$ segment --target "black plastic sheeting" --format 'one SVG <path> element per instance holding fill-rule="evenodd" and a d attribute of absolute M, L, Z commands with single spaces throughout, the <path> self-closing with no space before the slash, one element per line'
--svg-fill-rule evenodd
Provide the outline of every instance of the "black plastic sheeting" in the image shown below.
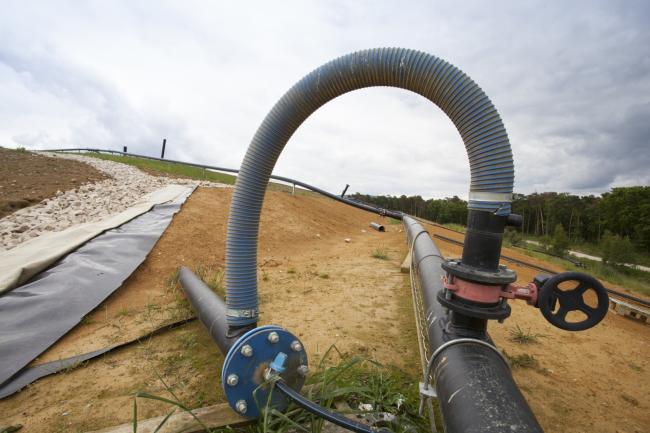
<path fill-rule="evenodd" d="M 7 293 L 0 298 L 0 387 L 4 386 L 7 381 L 79 323 L 81 319 L 114 292 L 136 269 L 144 260 L 187 198 L 194 191 L 189 189 L 173 201 L 156 205 L 149 211 L 118 227 L 107 231 L 91 240 L 60 260 L 50 268 L 33 278 L 30 282 Z"/>
<path fill-rule="evenodd" d="M 24 387 L 41 378 L 76 366 L 97 357 L 142 341 L 154 336 L 158 335 L 164 332 L 195 321 L 196 317 L 188 318 L 164 325 L 147 334 L 138 337 L 132 340 L 121 343 L 94 351 L 55 361 L 45 363 L 32 367 L 25 368 L 13 376 L 0 387 L 0 400 L 15 393 Z"/>

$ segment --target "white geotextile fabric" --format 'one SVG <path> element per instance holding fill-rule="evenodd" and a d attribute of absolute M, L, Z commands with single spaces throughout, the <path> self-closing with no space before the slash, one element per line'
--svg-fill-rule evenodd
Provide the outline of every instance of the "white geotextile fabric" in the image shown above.
<path fill-rule="evenodd" d="M 80 224 L 59 232 L 50 232 L 23 243 L 12 249 L 0 253 L 0 295 L 20 285 L 81 245 L 105 231 L 119 226 L 148 211 L 155 205 L 171 201 L 192 187 L 178 185 L 169 185 L 145 195 L 128 209 L 99 221 Z"/>

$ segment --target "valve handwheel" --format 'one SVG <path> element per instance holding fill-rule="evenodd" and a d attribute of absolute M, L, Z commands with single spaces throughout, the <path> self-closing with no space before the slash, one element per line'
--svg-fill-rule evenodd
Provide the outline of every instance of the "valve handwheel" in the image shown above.
<path fill-rule="evenodd" d="M 579 331 L 588 329 L 599 323 L 605 316 L 608 310 L 609 302 L 607 291 L 601 283 L 593 277 L 579 272 L 565 272 L 554 276 L 545 281 L 540 290 L 537 304 L 543 315 L 550 323 L 559 328 L 571 331 Z M 579 311 L 585 315 L 586 319 L 577 322 L 567 321 L 567 315 L 573 311 Z M 598 302 L 595 307 L 587 304 L 584 299 L 584 294 L 594 291 Z M 570 285 L 573 281 L 576 287 L 569 290 L 560 289 L 560 284 Z M 558 302 L 560 307 L 555 309 Z"/>

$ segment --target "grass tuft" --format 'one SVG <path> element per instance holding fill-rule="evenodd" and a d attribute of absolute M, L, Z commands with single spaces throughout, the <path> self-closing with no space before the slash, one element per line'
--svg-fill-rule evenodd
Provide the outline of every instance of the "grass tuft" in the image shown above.
<path fill-rule="evenodd" d="M 386 250 L 382 248 L 378 248 L 373 251 L 371 255 L 374 258 L 381 260 L 388 260 L 388 255 Z"/>
<path fill-rule="evenodd" d="M 513 369 L 522 368 L 539 369 L 539 361 L 533 356 L 525 353 L 521 354 L 512 356 L 506 354 L 507 359 L 509 360 L 510 364 Z"/>
<path fill-rule="evenodd" d="M 532 344 L 539 343 L 539 339 L 545 335 L 541 334 L 534 334 L 530 332 L 530 329 L 525 331 L 517 324 L 516 327 L 509 330 L 509 339 L 514 342 L 521 344 Z"/>

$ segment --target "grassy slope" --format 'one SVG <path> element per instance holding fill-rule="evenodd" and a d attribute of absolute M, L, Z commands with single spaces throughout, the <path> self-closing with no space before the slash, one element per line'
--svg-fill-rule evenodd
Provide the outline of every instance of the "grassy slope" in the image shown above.
<path fill-rule="evenodd" d="M 205 170 L 204 169 L 181 164 L 125 156 L 97 153 L 86 153 L 83 155 L 118 162 L 134 166 L 147 172 L 157 175 L 168 175 L 216 182 L 228 184 L 234 184 L 236 177 L 232 175 Z"/>
<path fill-rule="evenodd" d="M 182 164 L 152 160 L 141 158 L 127 156 L 115 155 L 91 152 L 82 155 L 128 164 L 134 166 L 153 175 L 181 177 L 222 183 L 231 185 L 235 184 L 236 176 L 207 170 Z M 268 190 L 277 191 L 291 192 L 293 188 L 289 185 L 272 182 L 268 185 Z M 320 196 L 319 194 L 296 187 L 295 192 L 296 195 L 309 195 Z"/>

